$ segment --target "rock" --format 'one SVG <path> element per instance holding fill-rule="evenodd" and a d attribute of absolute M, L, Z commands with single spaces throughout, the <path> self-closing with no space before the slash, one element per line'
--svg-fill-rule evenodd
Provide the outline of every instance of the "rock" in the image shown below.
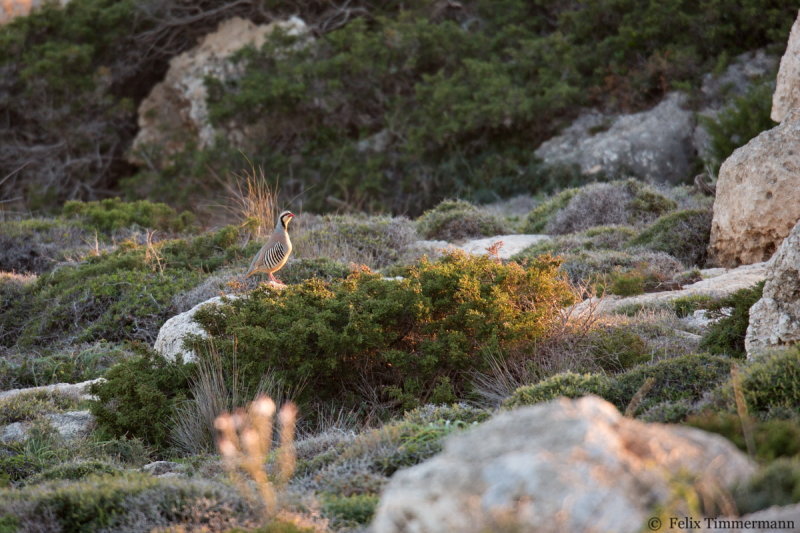
<path fill-rule="evenodd" d="M 698 115 L 715 118 L 724 107 L 732 102 L 733 98 L 746 94 L 755 82 L 771 77 L 778 63 L 778 57 L 768 54 L 763 50 L 758 50 L 744 53 L 734 58 L 730 65 L 720 74 L 709 73 L 703 76 L 701 90 L 704 102 Z M 702 121 L 697 122 L 693 135 L 694 147 L 700 157 L 704 159 L 711 157 L 711 137 Z"/>
<path fill-rule="evenodd" d="M 800 12 L 792 27 L 786 51 L 781 60 L 776 85 L 776 89 L 773 95 L 773 103 L 771 113 L 772 121 L 782 122 L 792 110 L 800 108 Z"/>
<path fill-rule="evenodd" d="M 88 436 L 91 432 L 94 426 L 94 418 L 89 410 L 46 414 L 43 417 L 64 440 L 75 440 Z M 23 441 L 27 439 L 34 422 L 16 422 L 0 428 L 0 442 L 6 444 Z"/>
<path fill-rule="evenodd" d="M 187 335 L 194 334 L 204 338 L 208 337 L 204 329 L 194 321 L 194 315 L 204 306 L 221 304 L 236 299 L 237 295 L 215 297 L 200 303 L 188 310 L 172 317 L 165 322 L 160 329 L 153 348 L 158 353 L 168 360 L 173 361 L 181 354 L 185 363 L 196 360 L 196 354 L 191 350 L 184 349 L 183 344 Z"/>
<path fill-rule="evenodd" d="M 675 495 L 672 483 L 679 472 L 698 476 L 704 482 L 727 486 L 746 479 L 753 474 L 754 464 L 725 438 L 684 426 L 648 424 L 624 417 L 609 403 L 594 396 L 575 400 L 562 399 L 495 415 L 491 420 L 447 440 L 443 452 L 421 464 L 394 474 L 384 492 L 372 527 L 375 533 L 456 531 L 463 533 L 503 530 L 549 532 L 580 531 L 628 533 L 640 532 L 655 508 L 666 503 Z"/>
<path fill-rule="evenodd" d="M 535 234 L 515 234 L 511 235 L 502 235 L 468 240 L 460 244 L 453 244 L 446 241 L 434 240 L 420 240 L 413 243 L 412 248 L 426 252 L 430 255 L 436 256 L 448 250 L 461 250 L 473 255 L 487 255 L 489 247 L 498 242 L 503 242 L 497 254 L 500 259 L 509 259 L 514 255 L 534 244 L 552 239 L 549 235 Z"/>
<path fill-rule="evenodd" d="M 731 267 L 768 260 L 800 218 L 800 108 L 778 126 L 762 133 L 735 151 L 721 166 L 716 188 L 709 252 L 711 260 L 720 266 Z"/>
<path fill-rule="evenodd" d="M 745 346 L 749 359 L 757 356 L 770 348 L 793 343 L 800 342 L 800 223 L 798 223 L 784 241 L 769 264 L 762 298 L 751 307 L 750 320 L 745 340 Z"/>
<path fill-rule="evenodd" d="M 690 172 L 690 164 L 694 151 L 692 141 L 694 122 L 691 112 L 682 108 L 685 97 L 679 93 L 671 93 L 657 106 L 647 111 L 630 115 L 608 116 L 594 111 L 586 113 L 559 135 L 543 143 L 534 153 L 548 165 L 577 165 L 584 174 L 604 173 L 614 175 L 629 173 L 651 182 L 677 182 L 686 178 Z"/>
<path fill-rule="evenodd" d="M 689 327 L 702 330 L 717 322 L 724 317 L 730 316 L 734 308 L 727 307 L 719 310 L 719 316 L 710 316 L 710 313 L 706 310 L 702 309 L 694 311 L 691 315 L 686 316 L 681 320 Z"/>
<path fill-rule="evenodd" d="M 776 506 L 753 513 L 739 517 L 723 517 L 702 519 L 703 533 L 783 533 L 796 532 L 800 526 L 800 504 L 785 506 Z"/>
<path fill-rule="evenodd" d="M 134 140 L 130 158 L 136 164 L 159 159 L 179 151 L 190 141 L 196 142 L 200 148 L 211 146 L 219 133 L 209 121 L 205 80 L 209 75 L 221 80 L 231 79 L 241 74 L 242 68 L 229 60 L 233 54 L 249 45 L 260 47 L 271 33 L 279 28 L 290 35 L 299 36 L 308 34 L 308 26 L 297 17 L 260 26 L 238 16 L 221 22 L 216 31 L 205 36 L 197 46 L 171 59 L 169 69 L 163 81 L 156 85 L 141 103 L 138 112 L 139 132 Z M 226 135 L 233 140 L 237 135 L 235 131 L 225 131 Z"/>
<path fill-rule="evenodd" d="M 691 296 L 706 296 L 714 298 L 721 298 L 727 296 L 741 289 L 748 288 L 766 279 L 767 275 L 767 267 L 766 263 L 751 264 L 732 269 L 724 269 L 720 268 L 701 270 L 702 280 L 678 290 L 657 292 L 628 297 L 608 296 L 598 299 L 585 300 L 576 305 L 573 312 L 579 314 L 587 312 L 606 313 L 613 313 L 624 307 L 633 306 L 651 306 L 666 305 L 676 299 Z"/>
<path fill-rule="evenodd" d="M 142 467 L 142 472 L 148 473 L 156 477 L 182 477 L 186 470 L 186 465 L 174 462 L 166 461 L 154 461 Z"/>
<path fill-rule="evenodd" d="M 54 392 L 64 394 L 73 394 L 85 400 L 96 399 L 89 391 L 91 386 L 96 383 L 104 382 L 105 378 L 97 378 L 95 379 L 73 384 L 65 383 L 61 383 L 21 389 L 13 389 L 0 392 L 0 400 L 9 399 L 24 394 L 43 392 Z"/>

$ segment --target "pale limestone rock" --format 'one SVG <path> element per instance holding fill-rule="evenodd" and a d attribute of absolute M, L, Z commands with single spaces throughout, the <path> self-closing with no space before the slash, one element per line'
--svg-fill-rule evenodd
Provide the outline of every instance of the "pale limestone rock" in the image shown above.
<path fill-rule="evenodd" d="M 776 89 L 773 95 L 773 103 L 771 113 L 772 121 L 782 122 L 792 110 L 800 108 L 800 12 L 793 25 L 789 38 L 787 48 L 781 60 L 777 80 Z"/>
<path fill-rule="evenodd" d="M 194 319 L 194 315 L 202 308 L 209 305 L 218 305 L 237 298 L 235 295 L 215 297 L 200 303 L 188 310 L 172 317 L 165 322 L 160 329 L 153 347 L 155 351 L 168 360 L 173 361 L 181 354 L 185 363 L 196 359 L 196 355 L 193 350 L 186 350 L 183 345 L 185 338 L 189 335 L 196 335 L 202 338 L 208 337 L 205 331 Z"/>
<path fill-rule="evenodd" d="M 749 359 L 757 356 L 770 348 L 800 342 L 800 223 L 798 223 L 782 244 L 769 264 L 763 296 L 750 310 L 750 320 L 745 341 L 746 349 Z"/>
<path fill-rule="evenodd" d="M 201 148 L 213 145 L 218 133 L 209 121 L 205 80 L 209 76 L 224 80 L 240 75 L 241 67 L 230 61 L 232 55 L 247 46 L 261 47 L 271 33 L 279 28 L 290 35 L 305 36 L 309 30 L 305 23 L 297 17 L 264 25 L 256 25 L 251 21 L 238 17 L 221 22 L 216 31 L 205 36 L 197 46 L 171 59 L 169 69 L 163 81 L 156 85 L 141 103 L 139 109 L 139 132 L 133 143 L 131 159 L 137 163 L 166 156 L 182 149 L 188 141 L 196 141 Z M 236 137 L 236 132 L 225 131 L 225 135 Z"/>
<path fill-rule="evenodd" d="M 693 114 L 682 107 L 685 97 L 678 93 L 672 93 L 655 107 L 647 111 L 628 115 L 610 116 L 593 111 L 583 115 L 559 135 L 543 143 L 534 153 L 548 165 L 577 165 L 584 174 L 590 175 L 600 173 L 615 175 L 629 172 L 636 176 L 651 182 L 677 182 L 686 178 L 690 171 L 690 161 L 693 156 L 692 138 L 694 130 Z"/>
<path fill-rule="evenodd" d="M 373 533 L 436 533 L 444 531 L 467 533 L 500 530 L 550 532 L 579 531 L 627 533 L 640 532 L 656 507 L 667 502 L 674 493 L 671 483 L 679 474 L 690 474 L 724 487 L 751 477 L 755 465 L 727 439 L 689 427 L 642 423 L 622 416 L 610 403 L 592 396 L 576 400 L 564 399 L 502 413 L 471 430 L 447 439 L 443 452 L 421 464 L 394 474 L 384 492 L 373 524 Z"/>
<path fill-rule="evenodd" d="M 95 379 L 73 384 L 67 383 L 61 383 L 41 386 L 21 389 L 13 389 L 4 391 L 0 391 L 0 400 L 6 400 L 17 396 L 31 393 L 48 392 L 62 394 L 75 395 L 82 399 L 96 399 L 90 392 L 91 385 L 104 382 L 105 378 L 97 378 Z"/>
<path fill-rule="evenodd" d="M 550 240 L 551 236 L 540 234 L 512 234 L 472 239 L 455 244 L 439 240 L 420 240 L 413 243 L 412 248 L 426 253 L 431 256 L 436 257 L 448 251 L 460 250 L 472 255 L 488 255 L 488 249 L 496 243 L 501 242 L 497 255 L 501 259 L 509 259 L 514 255 L 535 244 Z"/>
<path fill-rule="evenodd" d="M 94 427 L 95 419 L 89 410 L 46 414 L 43 417 L 64 440 L 75 440 L 88 436 Z M 23 441 L 28 438 L 30 431 L 34 424 L 33 422 L 16 422 L 0 428 L 0 442 L 6 444 Z"/>
<path fill-rule="evenodd" d="M 711 260 L 722 266 L 729 267 L 760 262 L 769 259 L 800 218 L 800 108 L 776 127 L 760 134 L 745 145 L 737 149 L 721 166 L 717 183 L 709 251 Z"/>

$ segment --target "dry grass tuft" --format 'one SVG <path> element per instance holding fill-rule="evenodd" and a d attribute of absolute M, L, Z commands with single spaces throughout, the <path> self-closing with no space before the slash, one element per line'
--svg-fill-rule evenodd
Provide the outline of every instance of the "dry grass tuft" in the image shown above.
<path fill-rule="evenodd" d="M 244 226 L 249 228 L 253 237 L 257 239 L 270 233 L 275 224 L 275 214 L 278 204 L 278 185 L 272 185 L 266 177 L 262 168 L 256 168 L 251 162 L 250 169 L 237 174 L 232 174 L 232 180 L 225 183 L 226 188 L 232 205 L 229 209 L 234 213 Z"/>

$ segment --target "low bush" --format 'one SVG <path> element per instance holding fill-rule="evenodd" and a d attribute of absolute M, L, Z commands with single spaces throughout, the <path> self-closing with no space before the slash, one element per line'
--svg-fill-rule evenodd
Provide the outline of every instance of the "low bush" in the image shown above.
<path fill-rule="evenodd" d="M 550 219 L 558 212 L 567 206 L 572 199 L 580 190 L 576 188 L 571 188 L 560 192 L 550 199 L 545 201 L 533 209 L 528 215 L 523 227 L 524 232 L 533 234 L 544 233 Z"/>
<path fill-rule="evenodd" d="M 124 471 L 117 466 L 107 462 L 98 460 L 78 460 L 57 465 L 47 469 L 27 479 L 25 484 L 30 485 L 49 481 L 64 480 L 79 480 L 91 476 L 120 474 Z"/>
<path fill-rule="evenodd" d="M 37 391 L 17 395 L 4 399 L 0 399 L 0 426 L 16 422 L 27 421 L 33 421 L 44 414 L 68 411 L 77 408 L 79 401 L 77 395 L 60 393 L 56 391 Z"/>
<path fill-rule="evenodd" d="M 546 233 L 555 234 L 567 234 L 582 231 L 597 226 L 620 224 L 639 226 L 646 224 L 677 207 L 676 203 L 643 183 L 633 179 L 623 181 L 591 184 L 577 190 L 562 207 L 553 210 L 544 228 Z M 553 202 L 562 202 L 566 195 L 557 199 Z"/>
<path fill-rule="evenodd" d="M 283 282 L 295 284 L 310 279 L 320 279 L 326 281 L 345 278 L 351 272 L 349 266 L 327 258 L 322 257 L 315 259 L 304 259 L 290 260 L 286 266 L 280 271 L 280 277 Z"/>
<path fill-rule="evenodd" d="M 651 359 L 651 354 L 646 342 L 635 332 L 626 327 L 627 326 L 617 327 L 599 328 L 588 333 L 588 340 L 591 347 L 591 354 L 593 359 L 603 370 L 614 373 L 624 371 L 639 364 L 647 362 Z"/>
<path fill-rule="evenodd" d="M 338 522 L 348 524 L 360 524 L 365 525 L 370 523 L 379 502 L 379 496 L 374 494 L 360 494 L 348 496 L 330 495 L 324 496 L 322 504 L 324 515 L 331 517 Z"/>
<path fill-rule="evenodd" d="M 55 531 L 146 530 L 172 525 L 189 524 L 202 518 L 196 514 L 200 501 L 213 502 L 218 521 L 229 528 L 256 519 L 249 504 L 228 486 L 208 481 L 156 478 L 148 474 L 127 474 L 120 476 L 93 476 L 71 483 L 49 482 L 28 486 L 18 490 L 3 490 L 0 494 L 0 515 L 15 517 L 24 528 L 36 525 L 40 530 Z"/>
<path fill-rule="evenodd" d="M 508 409 L 545 402 L 561 397 L 578 398 L 590 394 L 606 397 L 610 394 L 608 390 L 612 387 L 613 381 L 604 375 L 592 374 L 578 374 L 567 372 L 547 378 L 536 384 L 520 387 L 503 403 L 503 407 Z"/>
<path fill-rule="evenodd" d="M 86 228 L 109 234 L 114 231 L 135 226 L 142 228 L 174 233 L 179 233 L 191 228 L 195 221 L 194 215 L 187 211 L 178 213 L 168 205 L 144 200 L 125 202 L 118 198 L 109 198 L 104 200 L 86 202 L 78 201 L 69 201 L 64 204 L 62 215 L 68 219 L 76 219 Z"/>
<path fill-rule="evenodd" d="M 296 257 L 308 259 L 326 259 L 346 265 L 350 263 L 363 264 L 375 269 L 386 267 L 402 259 L 406 250 L 416 239 L 416 232 L 412 223 L 404 217 L 339 215 L 327 215 L 320 218 L 309 214 L 298 218 L 298 227 L 292 238 Z"/>
<path fill-rule="evenodd" d="M 32 273 L 39 274 L 52 270 L 57 264 L 72 259 L 81 259 L 94 246 L 94 235 L 74 222 L 55 219 L 34 218 L 16 221 L 3 221 L 0 225 L 0 272 Z"/>
<path fill-rule="evenodd" d="M 695 311 L 712 307 L 716 300 L 709 296 L 697 294 L 678 298 L 672 300 L 672 307 L 676 315 L 680 318 L 684 318 L 694 313 Z"/>
<path fill-rule="evenodd" d="M 781 458 L 790 458 L 800 456 L 800 424 L 797 419 L 783 420 L 760 420 L 751 418 L 748 422 L 748 428 L 753 440 L 755 457 L 759 460 L 766 463 Z M 710 432 L 720 434 L 732 442 L 743 451 L 748 452 L 741 419 L 735 412 L 717 412 L 708 410 L 697 414 L 692 414 L 686 418 L 685 424 Z"/>
<path fill-rule="evenodd" d="M 667 401 L 656 404 L 646 410 L 639 418 L 647 422 L 670 423 L 678 423 L 683 421 L 693 410 L 693 403 L 688 400 L 684 399 L 675 401 Z"/>
<path fill-rule="evenodd" d="M 762 296 L 764 283 L 762 282 L 752 287 L 739 290 L 727 297 L 721 299 L 708 307 L 710 316 L 720 319 L 710 325 L 707 332 L 701 341 L 701 348 L 713 354 L 725 354 L 735 357 L 745 357 L 745 348 L 744 344 L 747 328 L 749 324 L 749 310 Z M 729 314 L 725 314 L 722 310 L 732 309 Z"/>
<path fill-rule="evenodd" d="M 751 513 L 774 506 L 786 506 L 800 502 L 800 460 L 781 459 L 774 462 L 764 467 L 747 482 L 735 488 L 732 494 L 735 500 L 738 511 L 742 514 Z"/>
<path fill-rule="evenodd" d="M 170 420 L 178 403 L 188 398 L 190 387 L 190 377 L 193 372 L 194 364 L 169 363 L 156 354 L 147 354 L 117 364 L 106 373 L 106 381 L 93 385 L 92 391 L 99 399 L 91 405 L 91 410 L 96 419 L 99 433 L 105 437 L 136 437 L 164 451 L 170 442 Z"/>
<path fill-rule="evenodd" d="M 525 344 L 540 338 L 551 326 L 559 308 L 572 300 L 572 293 L 558 273 L 558 263 L 544 258 L 524 268 L 516 263 L 500 264 L 487 257 L 474 257 L 455 252 L 434 263 L 424 259 L 412 267 L 404 280 L 385 280 L 370 272 L 356 271 L 344 280 L 329 283 L 314 279 L 276 292 L 265 287 L 225 306 L 208 306 L 195 316 L 211 336 L 216 349 L 230 365 L 236 352 L 236 363 L 253 391 L 261 377 L 268 373 L 290 386 L 307 383 L 298 400 L 302 402 L 342 401 L 353 405 L 359 404 L 357 390 L 366 382 L 378 396 L 406 409 L 435 398 L 441 402 L 463 396 L 467 382 L 465 373 L 486 366 L 480 351 L 491 346 L 507 347 Z M 205 341 L 194 347 L 202 353 L 206 348 Z"/>
<path fill-rule="evenodd" d="M 0 341 L 7 346 L 18 344 L 22 346 L 41 345 L 49 346 L 60 340 L 87 342 L 103 339 L 110 341 L 139 340 L 153 343 L 161 325 L 174 311 L 172 304 L 174 296 L 198 284 L 207 276 L 223 266 L 244 263 L 255 251 L 256 243 L 242 250 L 238 229 L 226 227 L 215 232 L 186 239 L 167 240 L 148 246 L 126 243 L 116 251 L 89 258 L 82 263 L 65 266 L 38 279 L 25 291 L 24 295 L 0 314 Z"/>
<path fill-rule="evenodd" d="M 681 261 L 686 267 L 701 266 L 705 264 L 710 236 L 712 212 L 708 210 L 695 209 L 678 211 L 664 215 L 659 218 L 636 237 L 630 241 L 630 245 L 667 253 Z"/>
<path fill-rule="evenodd" d="M 460 200 L 445 200 L 432 209 L 428 210 L 416 220 L 417 230 L 424 238 L 442 240 L 451 242 L 473 237 L 491 236 L 508 233 L 509 229 L 507 224 L 498 217 L 468 202 Z"/>

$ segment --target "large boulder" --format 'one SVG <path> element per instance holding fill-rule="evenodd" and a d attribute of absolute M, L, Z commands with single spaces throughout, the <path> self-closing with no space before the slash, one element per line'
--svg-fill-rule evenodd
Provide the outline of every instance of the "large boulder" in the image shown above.
<path fill-rule="evenodd" d="M 777 122 L 782 122 L 792 110 L 800 108 L 800 12 L 798 17 L 793 25 L 786 51 L 781 60 L 775 91 L 773 95 L 773 104 L 770 118 Z"/>
<path fill-rule="evenodd" d="M 709 252 L 711 260 L 721 266 L 729 267 L 760 262 L 769 259 L 800 218 L 800 108 L 791 114 L 778 126 L 762 133 L 735 151 L 721 166 L 717 182 Z"/>
<path fill-rule="evenodd" d="M 184 362 L 190 362 L 196 360 L 196 354 L 191 350 L 184 349 L 184 341 L 188 335 L 195 335 L 203 338 L 207 337 L 207 333 L 194 319 L 194 315 L 202 308 L 209 305 L 218 305 L 236 298 L 236 296 L 216 296 L 196 305 L 187 311 L 174 316 L 167 320 L 160 329 L 153 348 L 158 353 L 169 361 L 174 361 L 178 356 L 182 357 Z"/>
<path fill-rule="evenodd" d="M 749 358 L 755 357 L 770 348 L 788 344 L 800 342 L 800 223 L 798 223 L 784 241 L 769 264 L 762 298 L 750 309 L 750 319 L 745 341 L 746 350 Z"/>
<path fill-rule="evenodd" d="M 296 17 L 263 25 L 257 25 L 250 21 L 239 17 L 234 17 L 221 23 L 215 32 L 205 36 L 197 46 L 171 59 L 169 69 L 163 81 L 156 85 L 141 103 L 138 112 L 139 132 L 134 140 L 130 158 L 135 163 L 157 160 L 179 151 L 190 142 L 195 143 L 200 147 L 212 146 L 219 132 L 210 123 L 205 79 L 210 76 L 222 80 L 231 79 L 241 73 L 241 66 L 231 61 L 231 55 L 248 46 L 261 47 L 271 33 L 278 29 L 295 36 L 306 35 L 309 29 L 302 20 Z M 225 131 L 226 135 L 232 139 L 238 135 L 235 131 Z"/>
<path fill-rule="evenodd" d="M 624 417 L 609 403 L 594 396 L 575 400 L 563 399 L 500 414 L 471 430 L 448 440 L 442 453 L 421 464 L 395 474 L 385 489 L 372 527 L 375 533 L 456 531 L 463 533 L 501 530 L 550 532 L 579 531 L 630 533 L 641 531 L 656 509 L 673 498 L 675 477 L 691 475 L 713 485 L 725 487 L 748 478 L 755 468 L 750 460 L 725 438 L 688 427 L 648 424 Z"/>
<path fill-rule="evenodd" d="M 629 173 L 651 182 L 677 182 L 686 178 L 690 172 L 691 160 L 694 154 L 693 142 L 694 120 L 691 112 L 683 108 L 685 97 L 679 93 L 672 93 L 655 107 L 647 111 L 629 115 L 609 116 L 595 111 L 584 114 L 559 135 L 545 142 L 535 151 L 535 155 L 543 160 L 546 165 L 577 165 L 583 173 L 589 175 L 603 173 L 613 175 Z"/>
<path fill-rule="evenodd" d="M 62 439 L 70 441 L 87 437 L 91 432 L 95 424 L 94 416 L 87 410 L 46 414 L 42 417 Z M 35 426 L 35 422 L 25 421 L 9 424 L 0 428 L 0 443 L 7 444 L 25 441 L 30 435 L 31 429 Z"/>

